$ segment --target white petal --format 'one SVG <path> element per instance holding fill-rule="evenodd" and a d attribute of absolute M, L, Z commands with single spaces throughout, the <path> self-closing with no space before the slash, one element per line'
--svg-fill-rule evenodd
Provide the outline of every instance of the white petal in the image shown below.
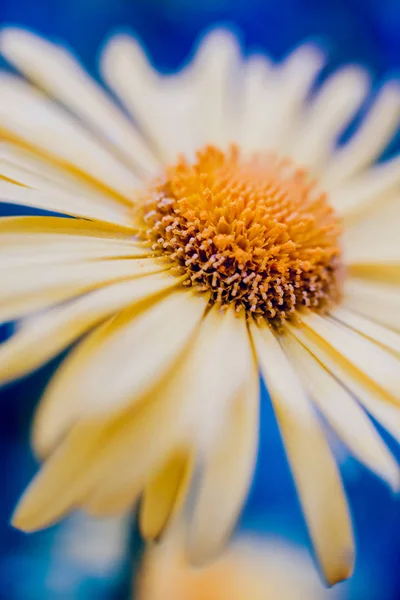
<path fill-rule="evenodd" d="M 229 137 L 229 122 L 227 116 L 230 99 L 228 95 L 227 82 L 231 65 L 237 54 L 236 43 L 233 37 L 222 31 L 217 31 L 207 36 L 201 46 L 195 59 L 183 72 L 177 75 L 162 78 L 153 73 L 139 44 L 128 36 L 123 35 L 112 38 L 104 51 L 102 62 L 102 70 L 105 79 L 160 151 L 165 160 L 176 160 L 177 153 L 184 151 L 192 152 L 196 148 L 207 143 L 225 144 Z"/>
<path fill-rule="evenodd" d="M 315 314 L 301 316 L 302 322 L 334 349 L 346 360 L 357 369 L 360 374 L 373 385 L 377 386 L 389 401 L 400 402 L 400 361 L 391 354 L 358 333 L 341 325 L 331 319 L 321 317 Z"/>
<path fill-rule="evenodd" d="M 366 72 L 360 69 L 352 67 L 346 67 L 333 74 L 325 83 L 307 108 L 294 141 L 290 149 L 290 154 L 297 162 L 311 167 L 314 172 L 321 170 L 324 166 L 333 150 L 338 137 L 360 106 L 367 94 L 369 85 L 369 80 Z"/>
<path fill-rule="evenodd" d="M 324 58 L 318 48 L 312 45 L 302 45 L 287 57 L 282 65 L 277 65 L 264 94 L 260 94 L 259 105 L 254 110 L 254 118 L 250 122 L 248 135 L 246 137 L 245 150 L 252 151 L 266 149 L 275 149 L 285 152 L 290 145 L 293 134 L 298 124 L 302 108 L 314 80 L 323 65 Z"/>
<path fill-rule="evenodd" d="M 0 276 L 2 280 L 2 286 L 0 290 L 0 322 L 15 319 L 46 306 L 60 302 L 115 281 L 132 279 L 160 271 L 165 270 L 165 266 L 156 263 L 151 259 L 117 259 L 113 260 L 103 260 L 56 265 L 36 265 L 25 267 L 21 267 L 17 270 L 4 268 L 0 269 Z"/>
<path fill-rule="evenodd" d="M 253 338 L 262 371 L 274 408 L 310 534 L 324 575 L 329 585 L 347 578 L 352 573 L 354 558 L 354 546 L 351 523 L 344 492 L 338 471 L 327 443 L 301 384 L 275 336 L 265 325 L 262 329 L 255 325 L 251 327 Z"/>
<path fill-rule="evenodd" d="M 355 456 L 370 469 L 389 483 L 393 490 L 398 490 L 400 486 L 400 470 L 394 458 L 385 445 L 365 413 L 348 391 L 333 377 L 325 369 L 293 336 L 285 336 L 284 341 L 284 346 L 293 362 L 299 375 L 310 395 L 316 405 L 351 452 Z"/>
<path fill-rule="evenodd" d="M 367 382 L 360 378 L 354 370 L 341 359 L 340 355 L 315 336 L 305 326 L 288 326 L 291 332 L 327 369 L 331 373 L 341 382 L 366 409 L 369 413 L 389 431 L 397 441 L 400 441 L 400 411 L 399 407 L 389 403 L 380 395 L 371 390 Z"/>
<path fill-rule="evenodd" d="M 377 203 L 373 210 L 363 218 L 346 228 L 343 238 L 343 250 L 346 262 L 352 267 L 356 266 L 400 263 L 400 236 L 398 235 L 400 219 L 400 196 Z"/>
<path fill-rule="evenodd" d="M 60 46 L 49 42 L 24 30 L 7 28 L 0 34 L 0 52 L 20 71 L 42 89 L 54 96 L 104 137 L 104 143 L 113 145 L 134 168 L 138 166 L 146 171 L 154 172 L 157 168 L 157 163 L 140 135 L 133 125 L 113 103 L 98 84 L 85 72 L 80 64 L 70 53 Z"/>
<path fill-rule="evenodd" d="M 343 305 L 348 308 L 388 327 L 395 330 L 400 331 L 400 286 L 396 285 L 380 283 L 352 278 L 348 278 L 345 284 Z"/>
<path fill-rule="evenodd" d="M 154 394 L 162 402 L 158 408 L 158 426 L 162 428 L 167 427 L 175 441 L 175 445 L 182 444 L 186 447 L 194 445 L 200 458 L 208 455 L 219 436 L 231 403 L 247 379 L 252 368 L 248 334 L 244 321 L 238 318 L 230 311 L 223 316 L 214 307 L 201 324 L 199 332 L 189 350 L 175 368 Z M 107 472 L 85 503 L 95 514 L 119 512 L 130 508 L 139 491 L 141 484 L 137 477 L 136 467 L 132 468 L 130 460 L 125 457 L 131 456 L 128 443 L 126 448 L 121 447 L 121 453 L 119 459 L 119 468 L 115 470 L 115 463 L 110 463 Z"/>
<path fill-rule="evenodd" d="M 67 167 L 74 172 L 91 178 L 110 193 L 118 194 L 129 201 L 132 197 L 132 193 L 140 183 L 140 179 L 108 150 L 100 144 L 97 137 L 50 99 L 23 81 L 3 72 L 0 76 L 0 130 L 4 139 L 13 141 L 31 149 L 51 160 L 58 162 L 63 168 Z"/>
<path fill-rule="evenodd" d="M 185 448 L 174 451 L 163 464 L 157 473 L 152 476 L 143 493 L 140 506 L 139 519 L 139 525 L 141 533 L 144 539 L 149 541 L 158 539 L 170 525 L 179 512 L 185 499 L 193 472 L 193 453 Z"/>
<path fill-rule="evenodd" d="M 355 222 L 361 218 L 370 211 L 378 208 L 382 203 L 398 194 L 398 190 L 400 183 L 400 157 L 396 157 L 381 164 L 376 165 L 360 176 L 351 180 L 341 188 L 334 190 L 330 196 L 330 200 L 333 206 L 346 221 L 348 223 Z"/>
<path fill-rule="evenodd" d="M 252 480 L 258 448 L 259 413 L 259 376 L 254 364 L 253 372 L 250 371 L 248 380 L 230 408 L 220 435 L 204 466 L 204 472 L 201 477 L 200 486 L 195 504 L 191 530 L 189 554 L 193 563 L 201 563 L 215 555 L 227 541 L 236 523 L 245 502 Z"/>
<path fill-rule="evenodd" d="M 377 159 L 396 132 L 400 121 L 400 87 L 396 81 L 390 81 L 383 86 L 363 122 L 347 143 L 336 150 L 329 163 L 324 174 L 324 182 L 332 189 L 342 185 L 344 181 L 360 171 Z"/>
<path fill-rule="evenodd" d="M 331 316 L 340 322 L 366 337 L 399 355 L 400 355 L 400 335 L 370 320 L 344 308 L 340 306 L 340 308 L 335 309 Z"/>
<path fill-rule="evenodd" d="M 179 279 L 174 279 L 163 274 L 147 276 L 135 280 L 116 283 L 90 293 L 67 304 L 54 308 L 40 316 L 31 319 L 0 347 L 0 384 L 22 376 L 35 369 L 63 350 L 87 331 L 108 317 L 125 308 L 179 284 Z"/>
<path fill-rule="evenodd" d="M 43 192 L 3 180 L 0 178 L 0 203 L 5 202 L 18 205 L 36 208 L 57 213 L 94 220 L 113 225 L 119 225 L 125 228 L 132 228 L 133 222 L 131 211 L 126 207 L 113 202 L 108 206 L 103 206 L 101 202 L 97 202 L 89 198 L 71 193 L 65 192 L 61 189 L 50 192 Z"/>
<path fill-rule="evenodd" d="M 187 436 L 187 441 L 192 441 L 196 413 L 193 409 L 193 402 L 197 407 L 208 393 L 212 401 L 226 403 L 243 385 L 248 364 L 242 359 L 248 355 L 248 347 L 243 347 L 241 333 L 243 322 L 230 313 L 224 319 L 217 310 L 211 310 L 204 321 L 195 342 L 168 378 L 162 381 L 150 396 L 132 410 L 132 405 L 112 417 L 91 417 L 75 426 L 57 451 L 53 453 L 22 499 L 14 517 L 14 524 L 25 530 L 31 530 L 47 526 L 73 507 L 86 502 L 89 492 L 104 482 L 106 489 L 109 475 L 118 475 L 120 485 L 122 476 L 126 476 L 126 484 L 138 490 L 159 467 L 163 459 Z M 186 293 L 186 301 L 190 303 L 190 294 Z"/>
<path fill-rule="evenodd" d="M 91 417 L 114 413 L 125 406 L 132 406 L 170 370 L 196 330 L 206 308 L 204 298 L 192 297 L 189 292 L 180 291 L 171 294 L 138 314 L 134 311 L 127 311 L 92 333 L 68 356 L 51 381 L 44 395 L 40 409 L 36 431 L 36 446 L 46 453 L 76 418 Z"/>

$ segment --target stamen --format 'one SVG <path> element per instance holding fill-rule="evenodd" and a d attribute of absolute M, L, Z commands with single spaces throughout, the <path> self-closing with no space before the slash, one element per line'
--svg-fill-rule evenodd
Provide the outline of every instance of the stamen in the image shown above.
<path fill-rule="evenodd" d="M 305 306 L 323 312 L 339 299 L 343 272 L 340 245 L 341 226 L 324 193 L 320 192 L 306 170 L 296 167 L 289 159 L 281 159 L 272 153 L 243 158 L 235 145 L 226 154 L 211 145 L 198 152 L 194 164 L 181 157 L 176 165 L 167 168 L 162 179 L 155 182 L 141 200 L 139 210 L 143 223 L 143 238 L 151 243 L 153 248 L 169 258 L 180 274 L 186 274 L 185 284 L 210 293 L 212 300 L 223 307 L 234 304 L 238 311 L 244 310 L 268 320 L 274 325 L 278 325 Z"/>

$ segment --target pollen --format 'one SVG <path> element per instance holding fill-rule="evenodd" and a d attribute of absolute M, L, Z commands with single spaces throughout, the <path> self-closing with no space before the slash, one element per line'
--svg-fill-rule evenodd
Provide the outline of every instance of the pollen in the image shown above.
<path fill-rule="evenodd" d="M 256 154 L 249 158 L 242 156 L 237 146 L 232 146 L 226 153 L 210 145 L 197 152 L 195 160 L 191 161 L 182 156 L 175 165 L 167 167 L 162 177 L 152 183 L 140 203 L 140 215 L 143 225 L 143 238 L 149 242 L 154 250 L 168 258 L 181 276 L 185 274 L 184 284 L 202 292 L 209 291 L 212 300 L 223 308 L 233 304 L 238 311 L 244 311 L 264 317 L 274 326 L 294 316 L 298 310 L 306 307 L 318 311 L 324 311 L 339 300 L 343 272 L 340 247 L 341 225 L 325 194 L 321 191 L 306 169 L 297 167 L 291 160 L 279 157 L 273 153 Z"/>

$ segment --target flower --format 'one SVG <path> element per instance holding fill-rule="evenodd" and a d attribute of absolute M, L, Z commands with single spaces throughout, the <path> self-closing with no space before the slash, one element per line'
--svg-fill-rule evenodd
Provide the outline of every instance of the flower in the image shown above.
<path fill-rule="evenodd" d="M 380 155 L 396 129 L 400 112 L 400 92 L 396 83 L 388 82 L 382 87 L 362 124 L 348 141 L 337 147 L 336 141 L 361 106 L 369 90 L 367 73 L 356 67 L 342 68 L 309 96 L 324 59 L 317 48 L 303 45 L 277 66 L 261 55 L 243 59 L 231 34 L 217 30 L 206 36 L 193 60 L 178 74 L 162 76 L 151 69 L 137 41 L 121 34 L 111 38 L 103 51 L 101 66 L 104 78 L 124 108 L 120 109 L 64 48 L 42 40 L 27 32 L 5 28 L 0 43 L 3 55 L 35 85 L 8 73 L 1 74 L 0 129 L 3 138 L 0 195 L 5 201 L 64 215 L 2 218 L 0 222 L 1 321 L 27 318 L 0 350 L 0 382 L 8 382 L 31 371 L 75 343 L 45 392 L 34 425 L 33 444 L 44 465 L 21 500 L 14 517 L 15 526 L 27 531 L 45 527 L 79 506 L 96 515 L 126 511 L 141 497 L 139 521 L 145 539 L 158 539 L 179 512 L 192 485 L 196 490 L 188 544 L 191 561 L 200 562 L 215 554 L 230 535 L 247 496 L 257 452 L 259 421 L 259 368 L 271 398 L 311 538 L 325 578 L 331 584 L 351 575 L 355 549 L 351 521 L 338 469 L 320 425 L 319 412 L 358 459 L 392 486 L 399 488 L 399 468 L 370 421 L 367 412 L 400 440 L 399 321 L 400 246 L 398 233 L 400 168 L 398 157 L 370 166 Z"/>
<path fill-rule="evenodd" d="M 229 546 L 223 554 L 210 564 L 201 568 L 193 568 L 184 551 L 184 543 L 175 539 L 169 539 L 159 545 L 149 547 L 135 581 L 133 597 L 142 600 L 160 600 L 166 597 L 176 600 L 273 600 L 310 600 L 339 599 L 342 595 L 338 588 L 326 590 L 319 580 L 303 552 L 295 547 L 284 543 L 278 538 L 269 538 L 263 539 L 248 535 L 242 535 Z"/>

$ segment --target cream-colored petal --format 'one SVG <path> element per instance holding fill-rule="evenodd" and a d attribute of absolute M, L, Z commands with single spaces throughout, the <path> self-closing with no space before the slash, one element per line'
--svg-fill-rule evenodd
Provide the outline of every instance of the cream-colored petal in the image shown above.
<path fill-rule="evenodd" d="M 119 280 L 128 280 L 165 270 L 165 265 L 158 264 L 152 259 L 116 259 L 112 260 L 102 260 L 55 265 L 33 265 L 16 269 L 0 268 L 0 274 L 2 285 L 0 292 L 0 322 L 16 319 L 46 306 L 67 300 L 83 293 Z"/>
<path fill-rule="evenodd" d="M 325 166 L 339 136 L 358 109 L 367 95 L 369 86 L 369 79 L 365 71 L 354 67 L 347 67 L 341 69 L 332 75 L 325 83 L 307 108 L 294 140 L 290 148 L 290 154 L 298 163 L 307 165 L 312 168 L 313 172 L 318 172 Z"/>
<path fill-rule="evenodd" d="M 64 241 L 68 244 L 67 239 L 73 239 L 74 243 L 85 238 L 109 239 L 113 241 L 121 240 L 123 242 L 133 241 L 133 231 L 125 231 L 111 225 L 103 224 L 81 219 L 67 219 L 63 217 L 37 216 L 12 216 L 0 218 L 0 245 L 14 243 L 19 245 L 23 245 L 25 241 L 30 245 L 35 238 L 39 240 L 50 239 L 48 240 L 59 239 Z"/>
<path fill-rule="evenodd" d="M 73 172 L 91 178 L 111 194 L 117 194 L 129 201 L 132 197 L 132 192 L 140 183 L 140 179 L 108 150 L 100 144 L 98 138 L 59 106 L 33 87 L 14 76 L 3 73 L 0 76 L 0 132 L 3 138 L 34 150 L 39 154 L 70 168 Z"/>
<path fill-rule="evenodd" d="M 155 274 L 147 277 L 116 283 L 90 293 L 68 303 L 54 308 L 43 314 L 29 320 L 27 325 L 23 325 L 15 334 L 0 346 L 0 384 L 20 377 L 39 367 L 72 343 L 91 328 L 120 310 L 165 291 L 179 284 L 179 279 L 172 278 L 165 274 Z"/>
<path fill-rule="evenodd" d="M 390 353 L 368 339 L 362 336 L 355 331 L 341 325 L 337 321 L 314 314 L 308 314 L 301 317 L 302 322 L 313 332 L 333 348 L 373 386 L 378 388 L 390 401 L 400 403 L 400 361 Z"/>
<path fill-rule="evenodd" d="M 74 56 L 63 47 L 47 41 L 25 30 L 10 28 L 5 28 L 0 35 L 0 53 L 36 85 L 59 100 L 104 138 L 104 143 L 112 145 L 133 167 L 152 172 L 157 169 L 157 162 L 137 130 L 110 99 L 101 88 L 84 70 Z"/>
<path fill-rule="evenodd" d="M 244 149 L 249 152 L 257 150 L 270 149 L 276 149 L 282 152 L 286 152 L 290 145 L 294 133 L 298 124 L 302 108 L 314 80 L 323 65 L 324 57 L 315 45 L 302 45 L 288 56 L 282 64 L 275 67 L 271 74 L 270 80 L 263 94 L 260 95 L 258 106 L 254 107 L 253 116 L 249 122 L 249 126 L 244 143 Z"/>
<path fill-rule="evenodd" d="M 35 446 L 43 453 L 47 452 L 76 418 L 85 416 L 93 418 L 97 415 L 113 414 L 125 406 L 134 404 L 169 371 L 195 332 L 204 313 L 206 302 L 204 298 L 191 296 L 190 292 L 180 291 L 171 294 L 140 313 L 129 311 L 124 313 L 87 337 L 67 358 L 54 376 L 45 393 L 40 407 L 35 432 Z"/>
<path fill-rule="evenodd" d="M 31 169 L 27 169 L 24 164 L 20 165 L 16 164 L 14 160 L 3 159 L 0 152 L 0 175 L 20 185 L 43 193 L 47 195 L 54 195 L 58 196 L 60 191 L 63 195 L 76 196 L 80 199 L 80 203 L 85 202 L 94 204 L 99 209 L 110 212 L 113 208 L 118 213 L 129 211 L 131 221 L 132 219 L 132 199 L 135 193 L 133 189 L 131 194 L 132 198 L 128 200 L 123 198 L 112 196 L 98 186 L 94 185 L 90 185 L 90 180 L 81 177 L 77 177 L 70 171 L 62 166 L 52 167 L 51 176 L 43 176 L 43 170 L 42 165 L 47 163 L 43 160 L 38 159 L 38 172 Z M 32 152 L 27 152 L 24 154 L 32 154 Z M 54 176 L 55 172 L 59 177 Z"/>
<path fill-rule="evenodd" d="M 47 160 L 33 151 L 10 142 L 2 141 L 0 145 L 0 173 L 8 169 L 10 178 L 22 184 L 26 181 L 26 185 L 42 191 L 55 188 L 74 193 L 84 197 L 88 196 L 100 203 L 124 200 L 109 194 L 92 180 L 80 175 L 61 163 L 55 161 Z"/>
<path fill-rule="evenodd" d="M 156 393 L 162 402 L 162 411 L 159 407 L 158 427 L 162 423 L 163 433 L 165 424 L 169 430 L 175 429 L 175 446 L 181 442 L 187 447 L 196 446 L 199 459 L 208 455 L 212 446 L 221 434 L 222 427 L 227 417 L 230 404 L 244 384 L 252 368 L 248 334 L 244 320 L 237 318 L 232 310 L 223 315 L 215 308 L 210 310 L 202 323 L 198 334 L 188 352 L 177 364 L 174 372 Z M 138 480 L 136 471 L 132 470 L 131 463 L 126 457 L 130 456 L 129 449 L 121 447 L 121 454 L 118 460 L 120 467 L 116 470 L 114 464 L 110 463 L 107 472 L 103 474 L 102 481 L 83 504 L 98 515 L 104 510 L 108 513 L 121 512 L 131 507 L 144 481 Z M 168 411 L 172 402 L 174 407 L 172 417 L 164 416 L 164 410 Z"/>
<path fill-rule="evenodd" d="M 353 278 L 348 278 L 345 284 L 343 306 L 370 319 L 400 332 L 400 286 L 392 284 L 376 282 Z"/>
<path fill-rule="evenodd" d="M 390 81 L 382 86 L 369 112 L 356 132 L 349 141 L 335 151 L 324 173 L 324 182 L 332 189 L 338 188 L 343 182 L 362 170 L 378 158 L 396 132 L 400 121 L 400 88 L 397 81 Z"/>
<path fill-rule="evenodd" d="M 366 215 L 370 211 L 375 210 L 381 206 L 385 201 L 398 195 L 398 191 L 400 183 L 400 157 L 396 157 L 373 167 L 359 176 L 351 180 L 343 186 L 331 193 L 329 197 L 333 206 L 345 220 L 347 224 L 355 223 Z"/>
<path fill-rule="evenodd" d="M 171 77 L 160 77 L 153 73 L 139 43 L 129 36 L 123 35 L 113 37 L 106 46 L 102 60 L 102 71 L 105 79 L 159 150 L 165 160 L 175 160 L 180 151 L 192 152 L 196 148 L 206 143 L 224 144 L 230 140 L 228 115 L 230 100 L 228 92 L 228 80 L 232 65 L 237 59 L 237 45 L 233 37 L 224 31 L 217 31 L 206 36 L 193 62 L 182 72 Z"/>
<path fill-rule="evenodd" d="M 377 203 L 375 209 L 346 229 L 343 236 L 343 250 L 346 262 L 351 267 L 372 264 L 381 265 L 400 263 L 400 236 L 398 235 L 400 218 L 400 196 L 396 196 L 384 202 Z"/>
<path fill-rule="evenodd" d="M 354 456 L 384 480 L 388 482 L 394 491 L 398 490 L 400 486 L 400 470 L 396 462 L 367 416 L 351 395 L 315 358 L 293 337 L 290 335 L 283 338 L 284 347 L 296 368 L 300 378 L 315 404 Z"/>
<path fill-rule="evenodd" d="M 258 373 L 254 365 L 244 386 L 240 391 L 229 410 L 221 433 L 205 463 L 203 473 L 200 479 L 198 494 L 195 504 L 190 536 L 189 554 L 193 563 L 201 563 L 213 557 L 227 541 L 236 523 L 245 502 L 252 480 L 258 448 L 259 414 L 259 380 Z"/>
<path fill-rule="evenodd" d="M 51 192 L 43 192 L 9 182 L 0 178 L 0 203 L 4 202 L 29 207 L 86 219 L 98 221 L 116 226 L 120 226 L 126 229 L 132 229 L 133 221 L 131 211 L 123 205 L 111 204 L 107 207 L 89 198 L 60 190 Z"/>
<path fill-rule="evenodd" d="M 178 514 L 187 494 L 193 472 L 193 453 L 185 448 L 174 451 L 166 460 L 157 473 L 154 474 L 146 486 L 141 500 L 139 516 L 139 525 L 142 536 L 148 541 L 155 540 L 160 537 Z"/>
<path fill-rule="evenodd" d="M 248 354 L 248 348 L 242 344 L 242 330 L 247 335 L 244 323 L 231 312 L 223 316 L 216 309 L 212 309 L 204 320 L 194 343 L 167 379 L 160 380 L 157 387 L 149 396 L 136 406 L 129 406 L 112 417 L 90 417 L 75 426 L 58 449 L 52 455 L 28 489 L 21 501 L 14 517 L 14 524 L 24 530 L 32 530 L 46 526 L 58 519 L 74 506 L 87 502 L 88 493 L 103 481 L 107 482 L 110 474 L 126 475 L 126 484 L 136 483 L 136 490 L 144 486 L 146 481 L 159 467 L 167 455 L 181 443 L 193 443 L 195 429 L 200 427 L 197 417 L 197 408 L 205 399 L 226 404 L 228 399 L 232 398 L 244 383 L 247 365 L 244 359 Z M 199 300 L 187 293 L 186 303 Z"/>
<path fill-rule="evenodd" d="M 339 307 L 332 312 L 331 316 L 335 319 L 373 341 L 392 351 L 398 355 L 400 355 L 400 335 L 370 320 L 342 307 Z"/>
<path fill-rule="evenodd" d="M 261 327 L 252 325 L 252 334 L 260 364 L 261 370 L 271 397 L 290 464 L 311 537 L 324 575 L 329 585 L 347 578 L 352 573 L 354 558 L 354 544 L 350 517 L 344 492 L 338 471 L 327 443 L 301 384 L 275 336 L 267 326 Z"/>
<path fill-rule="evenodd" d="M 400 441 L 400 409 L 399 407 L 389 403 L 380 395 L 371 390 L 366 381 L 355 372 L 350 365 L 343 361 L 342 357 L 330 347 L 321 339 L 314 335 L 310 330 L 303 326 L 288 326 L 291 332 L 299 342 L 303 344 L 330 373 L 339 380 L 366 409 L 369 413 L 389 431 L 397 441 Z"/>

